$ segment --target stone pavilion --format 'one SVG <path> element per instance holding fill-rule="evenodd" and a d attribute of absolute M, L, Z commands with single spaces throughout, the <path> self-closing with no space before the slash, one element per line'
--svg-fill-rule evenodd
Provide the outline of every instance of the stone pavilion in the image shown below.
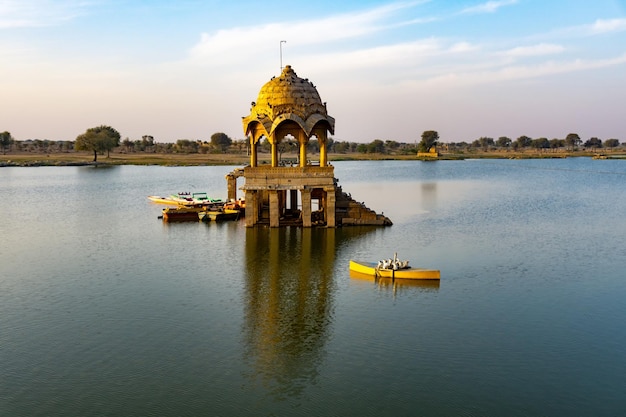
<path fill-rule="evenodd" d="M 245 192 L 245 215 L 247 227 L 264 224 L 274 227 L 293 225 L 305 227 L 319 226 L 330 227 L 359 224 L 388 225 L 391 221 L 355 201 L 338 186 L 338 181 L 334 176 L 334 167 L 328 163 L 327 150 L 328 133 L 334 134 L 335 119 L 328 114 L 326 104 L 322 102 L 315 86 L 307 79 L 300 78 L 288 64 L 278 77 L 274 77 L 261 88 L 256 101 L 251 103 L 250 115 L 243 117 L 243 130 L 249 140 L 250 162 L 243 170 L 237 170 L 227 175 L 229 198 L 236 198 L 236 178 L 243 175 L 245 183 L 241 189 Z M 278 146 L 287 138 L 294 140 L 299 145 L 297 163 L 280 161 Z M 258 164 L 258 154 L 262 138 L 271 144 L 271 164 Z M 313 138 L 317 139 L 319 146 L 319 161 L 312 161 L 307 153 L 307 143 Z"/>

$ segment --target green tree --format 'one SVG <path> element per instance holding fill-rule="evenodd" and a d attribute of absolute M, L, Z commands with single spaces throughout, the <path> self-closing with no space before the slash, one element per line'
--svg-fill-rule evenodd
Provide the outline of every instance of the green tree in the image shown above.
<path fill-rule="evenodd" d="M 127 152 L 131 152 L 133 150 L 134 146 L 134 142 L 133 142 L 127 137 L 122 141 L 122 145 L 126 148 Z"/>
<path fill-rule="evenodd" d="M 0 133 L 0 146 L 2 147 L 3 153 L 4 154 L 6 154 L 6 149 L 11 146 L 11 145 L 14 141 L 14 140 L 10 132 L 6 131 Z"/>
<path fill-rule="evenodd" d="M 368 144 L 367 147 L 367 153 L 385 153 L 385 144 L 382 140 L 378 139 L 377 139 Z"/>
<path fill-rule="evenodd" d="M 496 142 L 496 143 L 498 147 L 507 148 L 511 146 L 512 140 L 509 138 L 505 136 L 500 136 Z"/>
<path fill-rule="evenodd" d="M 536 149 L 543 149 L 548 148 L 550 147 L 550 143 L 548 139 L 546 138 L 539 138 L 531 141 L 531 146 Z"/>
<path fill-rule="evenodd" d="M 266 136 L 263 136 L 259 139 L 258 144 L 258 150 L 266 152 L 270 152 L 271 150 L 271 144 L 269 140 Z"/>
<path fill-rule="evenodd" d="M 240 139 L 238 140 L 233 141 L 233 142 L 238 153 L 243 153 L 244 151 L 248 151 L 250 145 L 248 139 Z"/>
<path fill-rule="evenodd" d="M 549 141 L 550 145 L 550 146 L 552 149 L 556 149 L 562 147 L 564 147 L 565 143 L 563 139 L 554 138 Z"/>
<path fill-rule="evenodd" d="M 199 146 L 198 142 L 193 140 L 187 139 L 178 139 L 176 143 L 176 147 L 178 152 L 183 153 L 197 153 L 198 151 Z"/>
<path fill-rule="evenodd" d="M 420 143 L 418 145 L 418 152 L 429 152 L 432 147 L 437 145 L 439 138 L 438 132 L 433 130 L 425 131 L 422 134 Z"/>
<path fill-rule="evenodd" d="M 142 148 L 146 150 L 155 146 L 155 144 L 153 136 L 149 135 L 143 135 L 141 140 Z"/>
<path fill-rule="evenodd" d="M 530 137 L 523 135 L 516 139 L 517 146 L 520 148 L 525 148 L 530 146 L 532 142 L 532 140 Z"/>
<path fill-rule="evenodd" d="M 590 148 L 594 149 L 597 148 L 602 148 L 602 141 L 598 138 L 596 137 L 592 137 L 584 143 L 584 145 L 586 148 Z"/>
<path fill-rule="evenodd" d="M 565 137 L 565 142 L 567 146 L 571 147 L 572 150 L 582 143 L 582 141 L 577 133 L 570 133 Z"/>
<path fill-rule="evenodd" d="M 480 147 L 482 147 L 484 151 L 487 151 L 490 146 L 494 146 L 495 144 L 493 138 L 487 137 L 482 137 L 478 139 L 478 143 Z"/>
<path fill-rule="evenodd" d="M 225 152 L 232 144 L 232 140 L 229 136 L 221 132 L 217 132 L 219 133 L 214 133 L 211 137 L 211 143 L 215 148 L 220 150 L 221 152 Z"/>
<path fill-rule="evenodd" d="M 334 150 L 337 154 L 338 153 L 344 154 L 350 151 L 350 143 L 345 141 L 341 141 L 339 142 L 335 142 L 334 146 Z"/>
<path fill-rule="evenodd" d="M 326 148 L 328 153 L 334 152 L 335 141 L 334 140 L 332 137 L 328 137 L 326 140 Z"/>
<path fill-rule="evenodd" d="M 385 143 L 385 149 L 389 151 L 396 150 L 400 147 L 400 143 L 396 142 L 398 141 L 390 140 L 386 140 Z"/>
<path fill-rule="evenodd" d="M 614 148 L 619 146 L 619 140 L 617 139 L 607 139 L 606 141 L 605 139 L 604 146 L 607 148 Z"/>
<path fill-rule="evenodd" d="M 320 149 L 319 143 L 317 139 L 313 138 L 308 141 L 306 148 L 307 148 L 307 152 L 314 153 L 319 153 Z"/>
<path fill-rule="evenodd" d="M 106 151 L 108 152 L 119 145 L 121 136 L 117 130 L 109 126 L 102 125 L 97 127 L 88 129 L 86 132 L 78 136 L 75 142 L 75 149 L 81 151 L 79 150 L 94 151 L 94 162 L 97 162 L 97 153 Z"/>
<path fill-rule="evenodd" d="M 292 152 L 298 154 L 299 146 L 296 140 L 290 135 L 288 135 L 279 142 L 277 146 L 278 154 L 278 158 L 281 162 L 283 153 L 287 153 Z"/>

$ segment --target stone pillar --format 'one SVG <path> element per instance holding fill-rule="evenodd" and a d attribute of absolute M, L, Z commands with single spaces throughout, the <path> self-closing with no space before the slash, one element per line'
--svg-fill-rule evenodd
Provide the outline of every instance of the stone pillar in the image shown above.
<path fill-rule="evenodd" d="M 255 141 L 254 137 L 252 137 L 250 143 L 251 148 L 250 157 L 250 166 L 252 167 L 256 167 L 257 165 L 257 145 Z"/>
<path fill-rule="evenodd" d="M 327 190 L 325 199 L 326 203 L 324 209 L 326 219 L 326 223 L 327 227 L 331 227 L 332 228 L 336 227 L 336 221 L 335 217 L 336 209 L 336 197 L 335 190 L 334 189 L 330 190 Z"/>
<path fill-rule="evenodd" d="M 226 176 L 227 180 L 227 196 L 228 200 L 235 199 L 236 199 L 237 195 L 237 178 L 233 175 L 228 175 Z"/>
<path fill-rule="evenodd" d="M 302 221 L 303 227 L 312 227 L 311 213 L 312 209 L 311 208 L 311 190 L 306 188 L 301 190 L 302 210 Z"/>
<path fill-rule="evenodd" d="M 307 164 L 307 156 L 306 149 L 307 141 L 304 132 L 300 132 L 298 140 L 299 144 L 299 156 L 300 162 L 299 166 L 304 168 Z"/>
<path fill-rule="evenodd" d="M 278 165 L 278 145 L 274 136 L 275 135 L 272 135 L 271 146 L 271 166 L 273 167 L 277 167 Z"/>
<path fill-rule="evenodd" d="M 318 137 L 318 140 L 320 148 L 320 166 L 322 167 L 326 166 L 327 162 L 327 155 L 326 138 L 324 137 L 325 138 Z"/>
<path fill-rule="evenodd" d="M 251 227 L 255 225 L 258 221 L 258 210 L 259 212 L 258 204 L 257 191 L 247 190 L 245 192 L 245 199 L 246 203 L 245 214 L 246 227 Z"/>
<path fill-rule="evenodd" d="M 293 189 L 294 190 L 290 190 L 290 209 L 293 210 L 297 210 L 297 204 L 298 194 L 297 190 Z"/>
<path fill-rule="evenodd" d="M 270 220 L 270 227 L 279 227 L 280 223 L 280 215 L 279 198 L 277 190 L 269 190 L 269 198 Z"/>

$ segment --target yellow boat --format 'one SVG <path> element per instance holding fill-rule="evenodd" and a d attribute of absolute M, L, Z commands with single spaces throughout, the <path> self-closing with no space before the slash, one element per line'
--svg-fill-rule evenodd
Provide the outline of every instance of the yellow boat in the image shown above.
<path fill-rule="evenodd" d="M 240 215 L 240 210 L 226 209 L 221 210 L 208 210 L 200 212 L 199 215 L 200 220 L 207 222 L 210 221 L 217 221 L 238 220 Z"/>
<path fill-rule="evenodd" d="M 169 207 L 162 210 L 162 217 L 163 221 L 167 222 L 200 221 L 199 213 L 205 209 L 200 206 L 182 206 L 175 208 Z"/>
<path fill-rule="evenodd" d="M 350 271 L 376 277 L 394 278 L 401 279 L 440 279 L 440 271 L 429 269 L 408 267 L 396 269 L 388 268 L 380 268 L 377 263 L 351 260 L 349 265 Z"/>
<path fill-rule="evenodd" d="M 382 288 L 393 288 L 394 290 L 409 288 L 416 288 L 423 292 L 436 291 L 440 288 L 440 279 L 409 279 L 393 278 L 377 277 L 353 271 L 349 271 L 349 275 L 351 279 L 363 281 L 372 281 Z"/>
<path fill-rule="evenodd" d="M 158 196 L 156 195 L 152 195 L 147 197 L 149 200 L 155 203 L 161 204 L 165 204 L 174 206 L 178 206 L 180 204 L 176 201 L 175 201 L 169 197 Z"/>

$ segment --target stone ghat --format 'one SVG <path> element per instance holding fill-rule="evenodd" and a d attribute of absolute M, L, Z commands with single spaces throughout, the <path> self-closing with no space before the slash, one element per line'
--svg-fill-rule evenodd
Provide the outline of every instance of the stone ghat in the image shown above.
<path fill-rule="evenodd" d="M 393 224 L 389 218 L 381 214 L 379 214 L 367 207 L 362 202 L 358 202 L 352 198 L 349 194 L 345 193 L 339 185 L 336 189 L 336 204 L 335 208 L 337 224 L 345 226 L 355 225 L 356 226 L 364 225 L 385 226 L 389 226 Z"/>

